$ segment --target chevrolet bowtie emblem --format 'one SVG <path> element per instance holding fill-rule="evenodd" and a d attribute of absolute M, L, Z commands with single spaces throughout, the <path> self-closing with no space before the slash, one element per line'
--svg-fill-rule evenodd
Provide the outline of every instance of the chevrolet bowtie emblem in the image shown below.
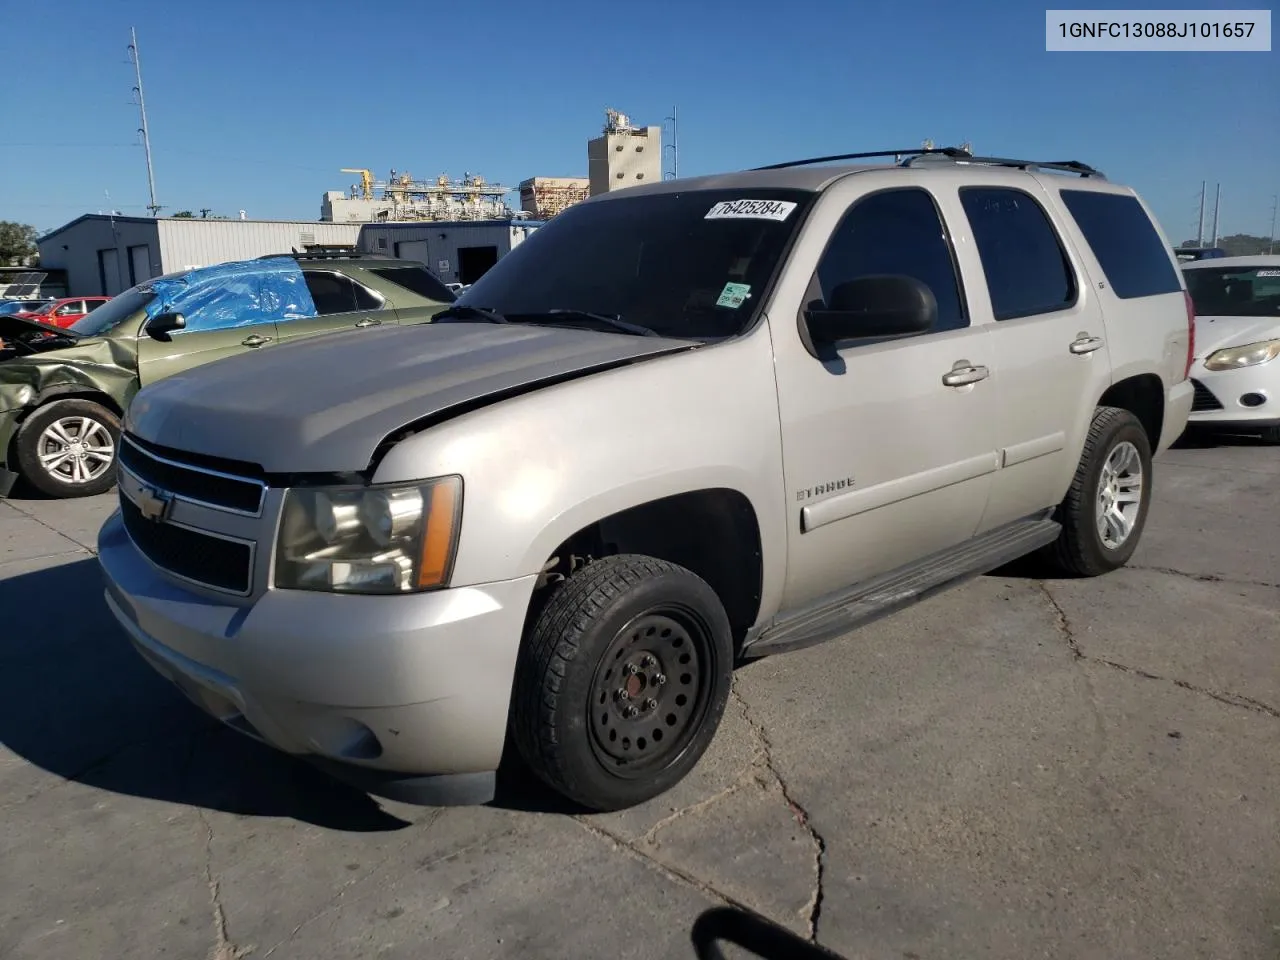
<path fill-rule="evenodd" d="M 173 503 L 173 495 L 168 492 L 140 485 L 135 496 L 135 501 L 143 517 L 148 520 L 155 522 L 161 522 L 167 519 Z"/>

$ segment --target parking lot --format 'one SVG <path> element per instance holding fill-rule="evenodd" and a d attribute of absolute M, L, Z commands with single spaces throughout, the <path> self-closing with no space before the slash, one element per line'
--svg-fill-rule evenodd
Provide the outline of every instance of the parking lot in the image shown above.
<path fill-rule="evenodd" d="M 718 902 L 745 904 L 851 958 L 1069 957 L 1274 958 L 1280 954 L 1280 559 L 1280 455 L 1244 440 L 1176 448 L 1156 461 L 1156 502 L 1132 566 L 1097 581 L 1039 580 L 1028 566 L 984 578 L 833 643 L 742 668 L 723 728 L 699 769 L 667 796 L 621 815 L 570 816 L 517 779 L 487 808 L 426 809 L 373 801 L 207 720 L 145 666 L 107 617 L 91 550 L 113 498 L 58 502 L 17 497 L 0 505 L 0 956 L 15 958 L 153 957 L 208 958 L 692 957 L 687 930 L 699 912 Z"/>

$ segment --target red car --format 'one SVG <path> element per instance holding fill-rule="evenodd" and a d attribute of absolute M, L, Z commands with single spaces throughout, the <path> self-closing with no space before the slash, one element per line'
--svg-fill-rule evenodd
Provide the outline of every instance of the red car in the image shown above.
<path fill-rule="evenodd" d="M 42 306 L 39 310 L 31 312 L 24 311 L 15 314 L 22 318 L 48 324 L 62 328 L 70 327 L 88 313 L 110 300 L 109 296 L 56 299 Z"/>

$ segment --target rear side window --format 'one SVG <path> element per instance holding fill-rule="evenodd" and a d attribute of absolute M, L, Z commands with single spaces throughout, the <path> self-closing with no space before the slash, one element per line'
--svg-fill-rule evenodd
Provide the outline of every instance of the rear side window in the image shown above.
<path fill-rule="evenodd" d="M 382 304 L 366 290 L 344 276 L 335 273 L 312 271 L 304 271 L 306 282 L 315 304 L 317 314 L 321 316 L 349 312 L 378 309 Z"/>
<path fill-rule="evenodd" d="M 1009 188 L 968 187 L 960 189 L 960 198 L 972 231 L 986 278 L 995 320 L 1001 321 L 1060 311 L 1074 305 L 1077 294 L 1075 276 L 1055 229 L 1040 204 L 1023 191 Z"/>
<path fill-rule="evenodd" d="M 456 299 L 455 295 L 426 268 L 418 266 L 412 267 L 385 267 L 369 268 L 370 272 L 382 279 L 406 289 L 427 299 L 450 304 Z"/>
<path fill-rule="evenodd" d="M 1134 196 L 1063 189 L 1059 194 L 1094 253 L 1115 296 L 1125 299 L 1180 292 L 1181 286 L 1169 252 L 1138 200 Z"/>

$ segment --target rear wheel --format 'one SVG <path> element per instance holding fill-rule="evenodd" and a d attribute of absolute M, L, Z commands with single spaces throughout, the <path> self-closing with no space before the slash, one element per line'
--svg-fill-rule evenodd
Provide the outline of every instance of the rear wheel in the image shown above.
<path fill-rule="evenodd" d="M 1095 413 L 1073 483 L 1053 517 L 1064 527 L 1057 541 L 1047 549 L 1048 558 L 1063 572 L 1079 576 L 1096 576 L 1124 566 L 1136 548 L 1145 525 L 1151 493 L 1152 464 L 1150 442 L 1140 421 L 1128 410 L 1100 406 Z"/>
<path fill-rule="evenodd" d="M 629 807 L 667 791 L 697 764 L 718 728 L 730 692 L 733 648 L 729 622 L 717 595 L 700 577 L 677 565 L 646 556 L 621 555 L 592 562 L 564 580 L 542 610 L 521 654 L 513 700 L 512 733 L 522 758 L 539 778 L 575 803 L 598 812 Z"/>
<path fill-rule="evenodd" d="M 36 489 L 49 496 L 61 498 L 83 497 L 104 493 L 114 485 L 116 477 L 116 458 L 121 424 L 113 412 L 98 404 L 84 399 L 68 399 L 50 403 L 35 410 L 21 426 L 15 442 L 19 473 Z"/>

